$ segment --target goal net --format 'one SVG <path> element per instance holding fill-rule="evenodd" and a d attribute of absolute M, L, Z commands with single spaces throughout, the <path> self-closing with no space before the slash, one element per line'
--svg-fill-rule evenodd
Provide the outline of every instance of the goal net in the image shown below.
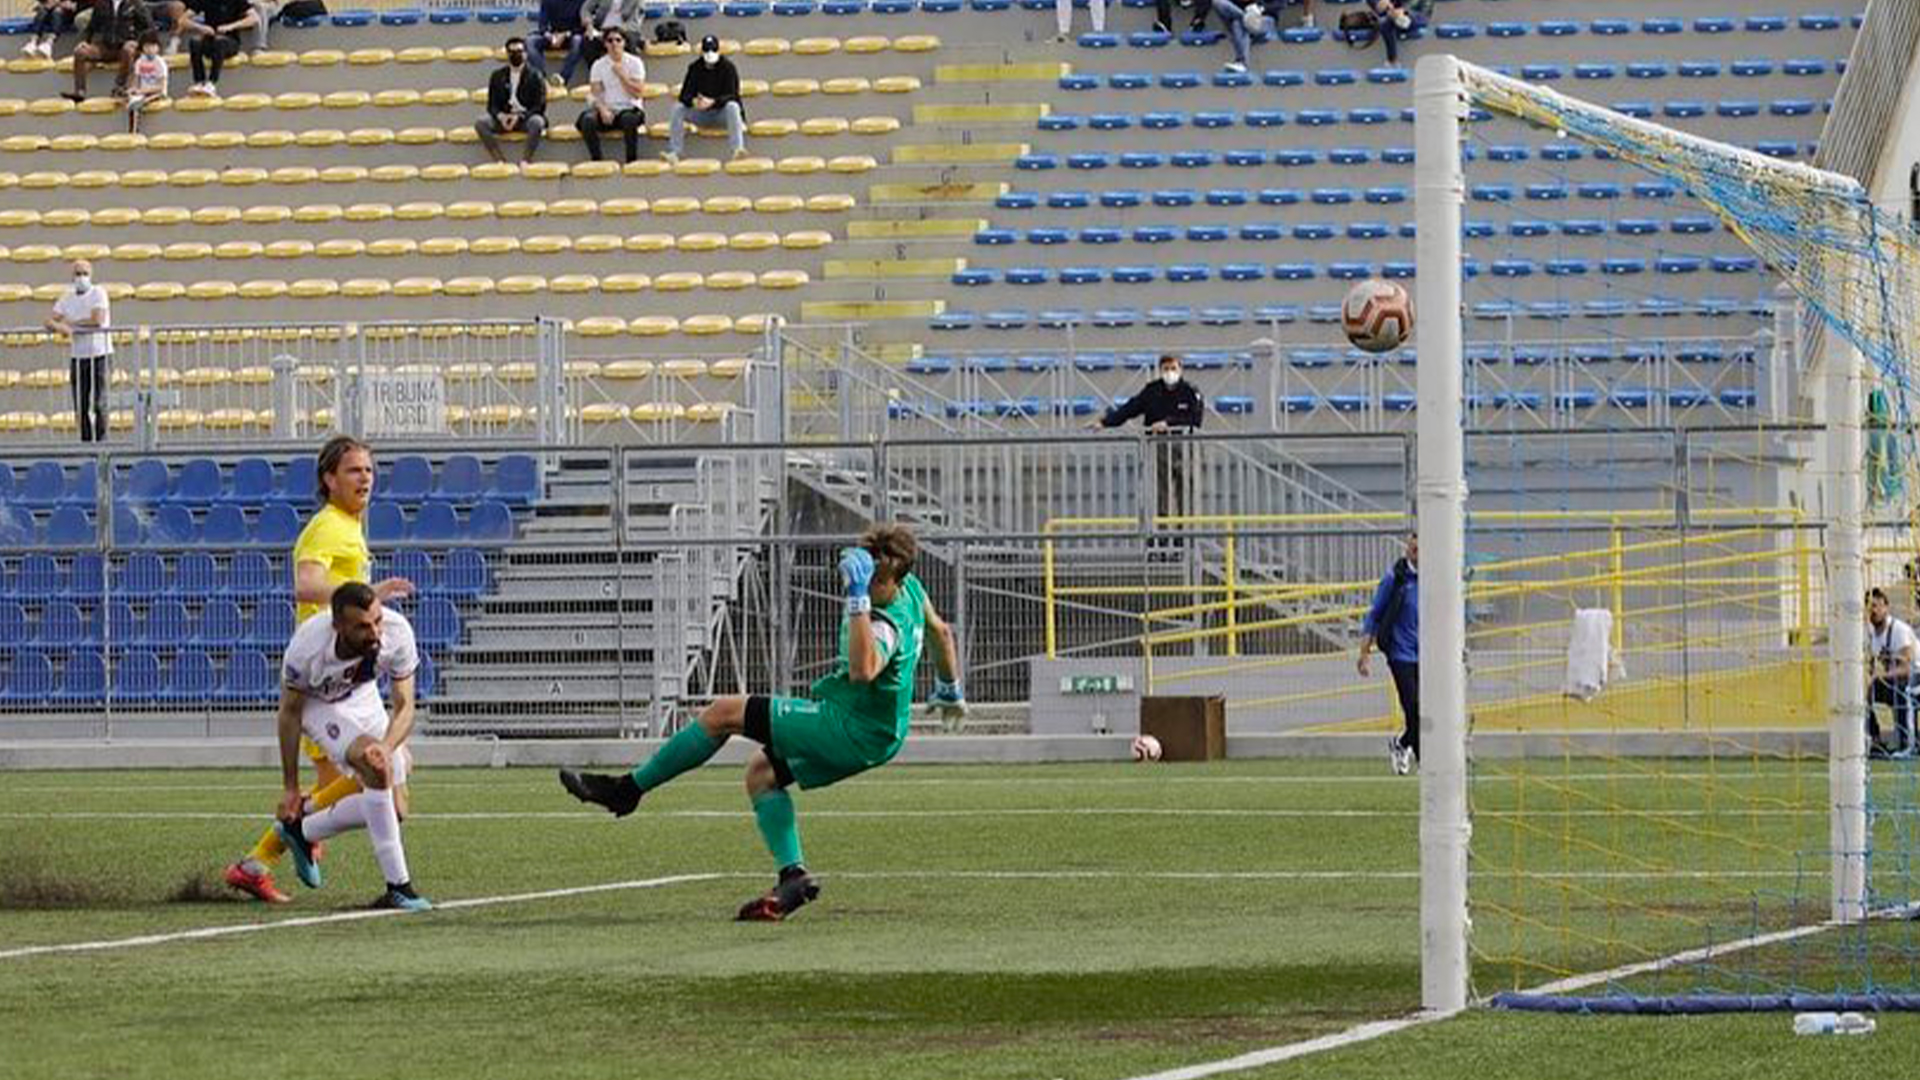
<path fill-rule="evenodd" d="M 1479 999 L 1514 1008 L 1654 1012 L 1813 1007 L 1920 1007 L 1920 924 L 1915 924 L 1916 773 L 1910 760 L 1868 760 L 1864 590 L 1886 588 L 1897 616 L 1913 612 L 1905 499 L 1920 253 L 1906 224 L 1874 208 L 1854 180 L 1672 128 L 1445 57 L 1426 58 L 1417 79 L 1419 529 L 1422 553 L 1422 900 L 1426 1004 L 1449 1009 Z M 1797 311 L 1824 322 L 1833 346 L 1803 366 Z M 1894 708 L 1878 715 L 1892 745 Z"/>

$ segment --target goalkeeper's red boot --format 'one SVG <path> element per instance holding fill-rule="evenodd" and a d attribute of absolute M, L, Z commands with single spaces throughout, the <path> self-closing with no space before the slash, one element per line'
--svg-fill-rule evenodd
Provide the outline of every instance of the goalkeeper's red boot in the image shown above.
<path fill-rule="evenodd" d="M 800 907 L 816 899 L 820 891 L 819 883 L 803 867 L 796 864 L 782 870 L 779 882 L 773 890 L 744 904 L 736 915 L 736 921 L 778 922 L 793 914 Z"/>
<path fill-rule="evenodd" d="M 263 902 L 273 904 L 289 903 L 292 899 L 276 887 L 270 872 L 251 872 L 243 862 L 237 862 L 226 869 L 224 878 L 227 885 L 239 891 L 246 893 Z"/>

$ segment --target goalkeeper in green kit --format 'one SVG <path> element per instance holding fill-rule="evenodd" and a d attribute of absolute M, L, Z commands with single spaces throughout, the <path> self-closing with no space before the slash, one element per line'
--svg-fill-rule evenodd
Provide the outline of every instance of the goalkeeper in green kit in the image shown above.
<path fill-rule="evenodd" d="M 821 788 L 885 763 L 896 755 L 908 733 L 915 673 L 930 635 L 937 669 L 931 707 L 953 719 L 966 710 L 953 630 L 935 611 L 920 580 L 911 571 L 919 548 L 911 531 L 898 524 L 872 526 L 856 547 L 845 548 L 838 566 L 845 597 L 845 615 L 839 627 L 839 657 L 833 671 L 813 684 L 808 699 L 755 696 L 718 698 L 631 774 L 615 775 L 560 771 L 560 782 L 575 798 L 602 806 L 618 817 L 632 813 L 647 793 L 709 760 L 732 735 L 744 735 L 762 745 L 749 760 L 744 781 L 760 833 L 779 870 L 776 887 L 739 909 L 740 921 L 780 921 L 819 896 L 819 883 L 805 867 L 790 787 Z"/>

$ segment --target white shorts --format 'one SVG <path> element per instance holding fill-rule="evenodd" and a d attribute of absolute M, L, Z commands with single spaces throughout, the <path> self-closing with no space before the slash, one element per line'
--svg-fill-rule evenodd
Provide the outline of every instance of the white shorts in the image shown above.
<path fill-rule="evenodd" d="M 324 751 L 328 758 L 348 772 L 352 772 L 347 760 L 347 752 L 358 737 L 384 738 L 388 728 L 389 717 L 378 695 L 363 695 L 356 693 L 341 701 L 331 703 L 309 698 L 302 712 L 302 727 L 305 734 Z M 402 746 L 393 756 L 391 782 L 393 786 L 404 785 L 410 772 L 411 756 L 407 748 Z"/>

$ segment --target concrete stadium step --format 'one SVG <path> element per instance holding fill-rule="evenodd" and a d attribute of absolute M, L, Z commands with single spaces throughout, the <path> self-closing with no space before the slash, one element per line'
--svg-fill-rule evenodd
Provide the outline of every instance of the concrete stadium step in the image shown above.
<path fill-rule="evenodd" d="M 821 260 L 816 253 L 785 251 L 777 247 L 765 252 L 695 251 L 690 247 L 643 254 L 618 248 L 601 254 L 567 249 L 539 255 L 525 249 L 480 255 L 470 250 L 440 255 L 412 252 L 357 255 L 355 269 L 393 280 L 417 275 L 450 279 L 477 275 L 500 280 L 516 275 L 542 275 L 551 280 L 568 275 L 588 275 L 604 280 L 623 274 L 635 278 L 617 291 L 635 303 L 646 293 L 662 291 L 665 280 L 680 284 L 679 273 L 703 275 L 692 291 L 780 292 L 793 287 L 786 279 L 793 278 L 800 287 L 832 275 L 834 260 Z M 142 284 L 171 281 L 186 282 L 218 278 L 249 279 L 270 277 L 288 280 L 335 277 L 343 272 L 344 259 L 311 255 L 297 258 L 237 257 L 180 261 L 157 259 L 128 264 L 112 259 L 101 259 L 102 281 L 109 279 L 109 265 L 139 276 Z M 804 273 L 806 281 L 787 273 L 775 274 L 780 287 L 738 278 L 739 274 L 762 275 L 775 271 Z M 930 260 L 925 277 L 950 277 L 954 260 Z M 17 267 L 0 267 L 0 281 L 21 279 Z M 571 239 L 563 234 L 529 237 L 528 244 Z"/>
<path fill-rule="evenodd" d="M 215 305 L 186 299 L 130 304 L 122 317 L 153 324 L 194 324 L 218 317 L 223 321 L 260 321 L 268 318 L 329 321 L 431 319 L 481 319 L 500 315 L 503 300 L 495 296 L 459 297 L 398 297 L 389 295 L 363 298 L 334 297 L 309 301 L 283 300 L 257 305 Z M 694 317 L 714 316 L 728 321 L 750 314 L 775 313 L 792 320 L 798 313 L 798 299 L 743 298 L 740 294 L 682 294 L 683 300 L 664 306 L 660 314 L 667 323 L 686 323 Z M 600 293 L 557 294 L 547 293 L 532 294 L 515 302 L 517 310 L 537 310 L 553 317 L 580 320 L 612 314 L 627 318 L 652 317 L 651 309 L 629 311 L 626 302 Z M 46 305 L 38 303 L 0 306 L 0 320 L 15 324 L 38 317 Z M 725 329 L 714 333 L 730 341 L 759 341 L 759 330 L 746 335 Z M 674 335 L 670 329 L 661 333 L 676 341 L 713 340 L 707 333 Z M 644 351 L 655 336 L 632 336 L 631 348 Z"/>
<path fill-rule="evenodd" d="M 863 332 L 862 341 L 871 344 L 909 342 L 921 344 L 929 355 L 954 350 L 998 351 L 1065 350 L 1070 342 L 1066 331 L 1032 326 L 1011 330 L 932 331 L 924 318 L 878 318 Z M 1575 319 L 1567 330 L 1556 330 L 1553 324 L 1514 319 L 1513 340 L 1560 337 L 1584 338 L 1740 337 L 1765 328 L 1764 320 L 1683 315 L 1663 318 L 1640 318 L 1589 322 Z M 1228 327 L 1207 327 L 1190 323 L 1182 328 L 1153 332 L 1159 341 L 1174 337 L 1188 348 L 1246 349 L 1252 340 L 1275 334 L 1275 326 L 1250 322 Z M 1108 328 L 1081 325 L 1072 331 L 1071 346 L 1083 350 L 1126 351 L 1141 348 L 1142 327 Z M 1345 347 L 1344 337 L 1337 322 L 1317 323 L 1303 319 L 1276 327 L 1282 345 Z M 1469 341 L 1504 340 L 1504 321 L 1468 319 L 1465 336 Z M 981 310 L 970 304 L 952 303 L 954 309 Z"/>

